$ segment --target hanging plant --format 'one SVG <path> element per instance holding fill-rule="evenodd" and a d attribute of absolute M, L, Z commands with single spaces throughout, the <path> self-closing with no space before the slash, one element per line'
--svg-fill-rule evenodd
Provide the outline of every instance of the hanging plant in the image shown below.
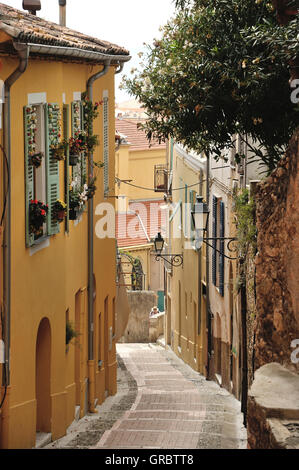
<path fill-rule="evenodd" d="M 29 156 L 29 165 L 31 165 L 37 168 L 41 166 L 42 159 L 44 155 L 43 152 L 39 152 Z"/>
<path fill-rule="evenodd" d="M 55 160 L 56 160 L 60 161 L 65 159 L 65 156 L 67 148 L 67 143 L 64 141 L 63 141 L 54 146 L 53 144 L 50 148 L 51 152 L 51 157 Z"/>
<path fill-rule="evenodd" d="M 95 184 L 96 178 L 97 177 L 91 177 L 89 183 L 88 182 L 87 193 L 87 198 L 90 199 L 95 195 L 95 192 L 97 188 Z"/>

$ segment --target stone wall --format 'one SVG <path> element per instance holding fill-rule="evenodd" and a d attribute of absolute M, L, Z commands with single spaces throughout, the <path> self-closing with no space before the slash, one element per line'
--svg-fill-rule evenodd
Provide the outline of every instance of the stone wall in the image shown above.
<path fill-rule="evenodd" d="M 255 261 L 256 267 L 256 303 L 257 311 L 256 328 L 255 367 L 258 368 L 267 363 L 274 362 L 282 364 L 290 370 L 299 373 L 299 364 L 294 364 L 291 359 L 291 341 L 299 338 L 299 193 L 299 168 L 297 163 L 299 156 L 299 128 L 291 141 L 285 156 L 281 161 L 278 166 L 267 179 L 258 185 L 256 195 L 258 239 L 258 253 Z"/>
<path fill-rule="evenodd" d="M 253 384 L 249 392 L 248 401 L 248 418 L 247 422 L 248 442 L 248 447 L 252 449 L 299 449 L 299 376 L 286 369 L 278 363 L 270 363 L 262 367 L 256 371 Z"/>
<path fill-rule="evenodd" d="M 150 321 L 149 328 L 149 341 L 153 343 L 155 343 L 159 337 L 164 335 L 165 314 L 165 312 L 161 312 L 159 313 L 151 316 L 149 320 Z"/>
<path fill-rule="evenodd" d="M 121 343 L 145 343 L 150 342 L 150 320 L 149 315 L 151 310 L 157 303 L 157 297 L 155 293 L 151 291 L 128 291 L 129 309 L 130 307 L 129 319 L 123 337 L 118 341 Z"/>

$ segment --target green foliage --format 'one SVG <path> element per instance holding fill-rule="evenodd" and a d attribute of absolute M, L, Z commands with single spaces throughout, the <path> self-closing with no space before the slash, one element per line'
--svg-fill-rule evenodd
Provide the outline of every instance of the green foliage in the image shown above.
<path fill-rule="evenodd" d="M 252 198 L 249 197 L 249 193 L 248 189 L 244 189 L 238 194 L 234 196 L 234 209 L 237 219 L 236 224 L 237 234 L 236 234 L 239 256 L 244 259 L 245 259 L 247 255 L 250 248 L 255 249 L 256 247 L 256 243 L 257 231 L 255 221 L 255 204 Z"/>
<path fill-rule="evenodd" d="M 217 160 L 232 144 L 232 136 L 236 134 L 248 135 L 253 143 L 251 147 L 251 157 L 259 159 L 270 171 L 274 168 L 284 152 L 294 130 L 299 123 L 298 105 L 291 103 L 290 96 L 288 61 L 299 54 L 298 30 L 299 15 L 287 26 L 279 26 L 272 4 L 265 0 L 198 0 L 191 3 L 177 0 L 176 5 L 186 8 L 178 10 L 176 16 L 165 25 L 161 39 L 148 46 L 143 61 L 143 70 L 130 78 L 124 77 L 124 85 L 129 93 L 135 96 L 147 110 L 148 120 L 143 126 L 149 139 L 155 137 L 162 141 L 170 136 L 191 149 L 198 151 L 210 151 Z"/>
<path fill-rule="evenodd" d="M 77 331 L 74 328 L 71 322 L 69 321 L 67 321 L 66 324 L 66 345 L 68 345 L 74 337 L 75 338 L 79 336 L 79 335 Z"/>

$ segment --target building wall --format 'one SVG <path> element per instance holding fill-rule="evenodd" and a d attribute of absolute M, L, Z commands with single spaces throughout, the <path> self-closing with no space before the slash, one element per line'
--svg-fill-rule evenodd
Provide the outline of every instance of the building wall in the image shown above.
<path fill-rule="evenodd" d="M 130 179 L 132 184 L 145 188 L 154 188 L 154 166 L 160 164 L 165 164 L 166 160 L 166 149 L 153 149 L 131 150 L 128 144 L 122 144 L 116 154 L 116 176 L 120 179 Z M 119 187 L 116 183 L 116 195 L 122 195 L 126 196 L 126 209 L 128 201 L 133 200 L 156 199 L 161 199 L 161 193 L 159 193 L 145 189 L 137 188 L 133 186 L 121 183 Z"/>
<path fill-rule="evenodd" d="M 169 223 L 167 244 L 170 253 L 183 254 L 183 265 L 179 267 L 168 268 L 166 272 L 167 285 L 166 306 L 166 325 L 165 330 L 166 344 L 170 344 L 176 354 L 194 369 L 204 374 L 206 361 L 206 320 L 205 299 L 202 293 L 202 284 L 201 279 L 205 282 L 205 247 L 197 251 L 188 231 L 184 232 L 184 222 L 191 223 L 191 205 L 185 207 L 185 202 L 190 203 L 190 189 L 199 194 L 205 194 L 205 184 L 200 184 L 200 177 L 199 162 L 194 159 L 192 165 L 188 159 L 188 155 L 176 145 L 173 151 L 172 157 L 168 155 L 172 162 L 173 178 L 172 205 L 175 209 L 181 200 L 182 205 L 178 208 L 174 216 L 174 209 L 168 215 L 173 218 Z M 199 276 L 199 262 L 201 266 L 201 278 Z"/>
<path fill-rule="evenodd" d="M 74 100 L 73 92 L 84 92 L 89 75 L 100 69 L 78 64 L 64 64 L 60 62 L 30 60 L 26 72 L 13 86 L 11 91 L 12 153 L 12 179 L 11 183 L 12 201 L 12 270 L 10 382 L 1 417 L 1 448 L 30 448 L 35 446 L 37 411 L 36 385 L 37 337 L 42 320 L 47 318 L 48 326 L 44 335 L 49 338 L 46 354 L 50 354 L 49 403 L 51 421 L 46 427 L 54 439 L 61 437 L 74 419 L 75 405 L 81 405 L 81 415 L 86 411 L 87 381 L 90 373 L 87 358 L 87 212 L 83 213 L 81 221 L 77 222 L 70 221 L 69 235 L 64 230 L 64 224 L 60 224 L 60 233 L 49 238 L 49 245 L 29 248 L 25 247 L 25 198 L 23 107 L 28 104 L 28 93 L 47 93 L 47 102 L 58 103 L 62 108 L 65 93 L 65 103 L 69 104 Z M 113 322 L 113 299 L 115 295 L 115 240 L 101 240 L 95 237 L 95 274 L 96 284 L 95 353 L 101 343 L 101 355 L 105 356 L 102 348 L 107 348 L 107 333 Z M 108 351 L 104 366 L 100 369 L 94 364 L 93 373 L 96 377 L 96 399 L 103 401 L 105 388 L 112 394 L 116 389 L 116 373 L 115 350 L 114 346 Z M 114 189 L 114 82 L 112 69 L 109 74 L 96 83 L 94 90 L 94 100 L 101 100 L 103 89 L 109 89 L 110 123 L 110 184 Z M 79 342 L 81 346 L 79 372 L 75 373 L 75 359 L 78 360 L 77 346 L 71 344 L 67 353 L 65 343 L 66 311 L 70 320 L 80 326 Z M 17 66 L 17 60 L 3 57 L 2 80 L 6 78 Z M 95 205 L 103 200 L 103 182 L 100 174 L 97 184 Z M 64 200 L 64 163 L 59 161 L 60 181 L 60 198 Z M 95 124 L 95 133 L 102 135 L 102 121 L 100 117 Z M 102 160 L 101 142 L 95 153 L 95 160 Z M 108 296 L 108 309 L 106 323 L 104 317 L 104 300 Z M 97 317 L 101 311 L 101 320 Z M 76 387 L 79 391 L 76 397 Z"/>

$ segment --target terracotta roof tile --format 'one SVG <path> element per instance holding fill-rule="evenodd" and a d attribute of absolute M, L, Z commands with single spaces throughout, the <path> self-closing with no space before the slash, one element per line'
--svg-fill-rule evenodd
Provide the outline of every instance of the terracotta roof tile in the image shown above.
<path fill-rule="evenodd" d="M 164 204 L 164 200 L 152 200 L 150 201 L 145 201 L 131 202 L 129 205 L 129 209 L 127 213 L 120 213 L 116 214 L 116 237 L 119 248 L 145 245 L 149 243 L 148 239 L 153 239 L 159 231 L 165 234 L 165 226 L 166 216 L 165 211 L 161 210 L 160 206 Z M 137 215 L 130 213 L 137 211 L 140 217 L 140 220 Z M 141 218 L 142 224 L 140 221 Z"/>
<path fill-rule="evenodd" d="M 166 144 L 164 143 L 159 144 L 158 140 L 153 140 L 149 143 L 147 138 L 145 132 L 137 127 L 138 122 L 142 122 L 142 120 L 119 119 L 117 117 L 115 121 L 116 131 L 127 137 L 127 141 L 131 144 L 130 150 L 156 149 L 162 149 L 166 148 Z"/>
<path fill-rule="evenodd" d="M 2 3 L 0 3 L 0 22 L 11 28 L 10 35 L 16 40 L 20 42 L 29 42 L 37 44 L 75 48 L 111 55 L 130 55 L 127 50 L 119 46 L 84 34 L 45 20 L 37 16 L 16 9 Z"/>

